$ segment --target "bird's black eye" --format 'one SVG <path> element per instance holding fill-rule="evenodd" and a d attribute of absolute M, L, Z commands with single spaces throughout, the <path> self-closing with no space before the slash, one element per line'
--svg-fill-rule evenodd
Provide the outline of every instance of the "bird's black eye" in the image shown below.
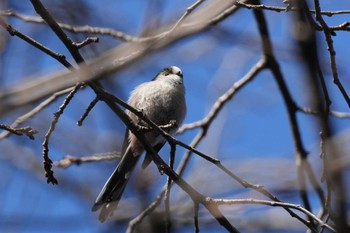
<path fill-rule="evenodd" d="M 178 71 L 176 74 L 181 77 L 183 77 L 183 75 L 181 71 Z"/>

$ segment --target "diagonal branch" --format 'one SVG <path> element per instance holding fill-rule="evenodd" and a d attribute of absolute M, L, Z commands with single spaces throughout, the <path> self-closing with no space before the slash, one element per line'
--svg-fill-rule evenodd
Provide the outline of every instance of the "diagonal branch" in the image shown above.
<path fill-rule="evenodd" d="M 209 127 L 214 120 L 225 105 L 225 104 L 229 102 L 238 91 L 245 86 L 255 78 L 261 70 L 265 69 L 267 64 L 265 59 L 262 58 L 257 62 L 245 76 L 233 84 L 230 89 L 221 96 L 220 96 L 211 109 L 205 118 L 199 121 L 188 124 L 183 126 L 179 129 L 177 133 L 181 134 L 188 130 L 196 128 L 201 127 L 204 132 L 205 135 L 209 128 Z"/>
<path fill-rule="evenodd" d="M 333 41 L 332 36 L 332 32 L 324 20 L 321 14 L 321 12 L 320 5 L 318 0 L 314 0 L 315 4 L 316 15 L 316 19 L 320 24 L 324 34 L 328 48 L 329 54 L 330 64 L 333 76 L 333 81 L 340 91 L 349 108 L 350 108 L 350 100 L 349 96 L 341 82 L 339 78 L 338 73 L 336 61 L 336 53 L 334 49 Z"/>
<path fill-rule="evenodd" d="M 198 10 L 193 12 L 190 16 L 184 18 L 183 22 L 179 25 L 174 33 L 164 37 L 159 37 L 155 36 L 148 40 L 122 44 L 114 48 L 94 59 L 90 61 L 88 66 L 84 66 L 80 65 L 81 68 L 73 72 L 62 71 L 52 74 L 44 76 L 35 80 L 24 82 L 17 86 L 10 89 L 0 91 L 0 114 L 3 114 L 16 107 L 31 103 L 60 90 L 73 86 L 75 83 L 101 79 L 106 77 L 107 75 L 135 62 L 140 59 L 145 55 L 170 45 L 183 38 L 202 32 L 212 26 L 224 20 L 230 15 L 236 12 L 239 8 L 233 4 L 231 0 L 221 0 L 206 4 Z M 174 24 L 167 24 L 155 31 L 154 34 L 158 35 L 169 30 Z M 65 39 L 65 35 L 61 35 L 63 31 L 58 34 L 62 36 L 59 38 Z M 75 50 L 74 46 L 71 44 L 69 48 Z M 59 26 L 56 22 L 54 31 Z M 49 20 L 52 24 L 47 23 L 52 26 L 55 25 Z M 40 15 L 46 17 L 47 14 Z M 33 0 L 32 3 L 38 3 Z M 74 55 L 77 52 L 72 51 Z M 78 56 L 72 56 L 76 59 Z"/>
<path fill-rule="evenodd" d="M 48 48 L 37 41 L 19 31 L 10 25 L 5 22 L 1 17 L 0 20 L 0 25 L 7 30 L 10 35 L 12 36 L 16 36 L 20 38 L 33 46 L 38 49 L 42 51 L 48 55 L 61 62 L 64 66 L 68 68 L 72 68 L 71 66 L 66 59 L 65 56 L 57 53 Z"/>

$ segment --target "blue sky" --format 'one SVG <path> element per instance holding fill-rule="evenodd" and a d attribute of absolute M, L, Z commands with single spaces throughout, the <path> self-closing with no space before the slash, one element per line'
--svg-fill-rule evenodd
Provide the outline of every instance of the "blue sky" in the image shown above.
<path fill-rule="evenodd" d="M 56 186 L 46 184 L 41 165 L 42 141 L 54 113 L 64 100 L 62 96 L 37 116 L 26 123 L 39 130 L 35 141 L 13 135 L 0 141 L 0 169 L 4 175 L 0 179 L 0 231 L 9 232 L 93 232 L 108 232 L 113 229 L 123 230 L 127 227 L 121 223 L 99 224 L 96 213 L 90 211 L 95 198 L 117 162 L 106 162 L 85 164 L 64 169 L 53 167 L 60 184 Z M 238 174 L 260 182 L 289 202 L 300 203 L 298 192 L 289 191 L 284 185 L 289 182 L 295 187 L 294 147 L 286 107 L 270 71 L 263 71 L 255 80 L 245 87 L 226 105 L 210 128 L 207 136 L 198 147 L 202 151 L 221 160 L 223 164 Z M 185 123 L 189 123 L 202 119 L 209 111 L 217 99 L 235 82 L 244 76 L 261 56 L 260 42 L 252 12 L 248 10 L 242 10 L 220 24 L 202 33 L 182 40 L 135 63 L 103 81 L 103 85 L 117 96 L 126 100 L 130 91 L 140 83 L 150 80 L 163 67 L 174 65 L 181 67 L 184 74 L 188 110 Z M 78 93 L 60 120 L 50 142 L 50 157 L 56 161 L 67 155 L 82 156 L 119 150 L 124 136 L 124 126 L 102 102 L 96 106 L 81 128 L 75 124 L 95 95 L 87 89 Z M 302 65 L 298 59 L 291 35 L 292 13 L 267 12 L 266 16 L 275 52 L 288 86 L 294 99 L 300 106 L 309 107 L 308 94 Z M 5 49 L 2 54 L 0 88 L 15 85 L 28 77 L 33 78 L 64 68 L 60 64 L 18 38 L 8 37 Z M 137 36 L 145 24 L 146 1 L 81 1 L 89 15 L 76 14 L 83 24 L 112 28 Z M 228 198 L 237 197 L 255 197 L 256 193 L 245 190 L 236 183 L 216 170 L 214 166 L 193 155 L 184 177 L 202 192 Z M 63 45 L 46 26 L 28 23 L 9 16 L 8 22 L 52 49 L 66 55 L 72 61 Z M 315 117 L 300 113 L 298 117 L 305 147 L 310 153 L 310 160 L 316 168 L 316 174 L 320 174 L 318 153 L 319 131 Z M 333 82 L 323 33 L 319 32 L 319 52 L 323 70 L 333 101 L 332 110 L 350 112 Z M 348 62 L 348 32 L 338 32 L 334 39 L 339 76 L 346 89 L 350 90 Z M 177 20 L 193 1 L 163 1 L 164 8 L 158 15 L 161 24 L 170 20 Z M 243 220 L 235 217 L 242 209 L 227 212 L 234 225 L 250 219 L 257 221 L 277 209 L 257 206 L 245 211 Z M 81 53 L 87 60 L 117 45 L 121 42 L 107 36 L 99 36 L 100 43 L 84 48 Z M 7 7 L 1 6 L 1 10 L 11 8 L 18 12 L 30 15 L 35 14 L 30 3 L 16 0 L 9 2 Z M 157 180 L 145 202 L 150 202 L 164 184 L 166 176 L 159 176 L 153 164 L 148 171 Z M 347 136 L 350 120 L 331 117 L 336 135 Z M 69 23 L 69 12 L 59 8 L 59 2 L 43 1 L 49 10 Z M 36 103 L 0 117 L 0 123 L 9 124 L 17 117 L 34 107 Z M 350 9 L 350 4 L 345 1 L 336 1 L 337 3 L 321 3 L 324 10 Z M 137 181 L 134 177 L 125 193 L 125 204 L 134 201 Z M 324 18 L 331 25 L 337 25 L 348 20 L 348 14 Z M 181 140 L 189 144 L 199 129 L 177 136 Z M 175 186 L 173 193 L 175 206 L 177 200 L 189 200 L 185 194 Z M 223 229 L 214 221 L 210 226 L 201 228 L 201 232 L 219 232 Z M 296 224 L 295 230 L 267 229 L 263 232 L 305 232 L 304 228 Z M 193 226 L 174 230 L 174 232 L 193 232 Z M 185 150 L 178 148 L 176 162 L 180 161 Z M 315 209 L 319 208 L 318 199 L 312 194 L 312 203 Z M 166 160 L 169 149 L 167 145 L 160 153 Z M 210 183 L 211 176 L 218 177 L 222 184 Z M 286 163 L 287 175 L 279 167 L 279 163 Z M 216 185 L 218 190 L 226 190 L 223 194 L 210 188 Z M 199 221 L 210 219 L 203 210 L 203 218 Z M 265 1 L 266 4 L 282 4 L 274 1 Z M 83 39 L 84 35 L 75 35 L 74 39 Z M 206 173 L 202 166 L 215 173 Z M 4 30 L 0 28 L 1 35 L 7 35 Z M 271 170 L 262 170 L 269 166 Z M 289 219 L 293 224 L 297 220 Z"/>

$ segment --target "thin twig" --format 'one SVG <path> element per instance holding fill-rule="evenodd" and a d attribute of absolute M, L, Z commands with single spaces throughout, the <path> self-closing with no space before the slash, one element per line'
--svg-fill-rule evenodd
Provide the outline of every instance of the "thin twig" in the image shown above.
<path fill-rule="evenodd" d="M 282 207 L 290 209 L 294 209 L 299 211 L 303 213 L 321 225 L 319 226 L 325 227 L 331 231 L 333 232 L 337 232 L 335 229 L 320 219 L 318 217 L 308 210 L 299 205 L 283 202 L 279 202 L 263 200 L 253 199 L 209 199 L 208 202 L 212 202 L 218 205 L 227 205 L 248 204 L 260 204 L 265 205 Z"/>
<path fill-rule="evenodd" d="M 83 47 L 92 43 L 97 43 L 99 42 L 99 38 L 95 37 L 87 37 L 85 40 L 79 43 L 75 43 L 74 41 L 74 45 L 79 49 L 83 48 Z"/>
<path fill-rule="evenodd" d="M 79 50 L 74 41 L 71 40 L 61 28 L 55 20 L 46 9 L 40 0 L 31 0 L 32 5 L 33 5 L 35 10 L 43 19 L 50 27 L 57 36 L 63 43 L 67 48 L 75 60 L 78 64 L 79 64 L 85 61 L 84 60 L 81 55 L 80 56 Z"/>
<path fill-rule="evenodd" d="M 320 6 L 318 0 L 314 0 L 316 13 L 316 20 L 320 23 L 323 30 L 324 36 L 325 34 L 326 42 L 328 47 L 330 63 L 331 68 L 333 76 L 333 81 L 340 91 L 348 106 L 350 109 L 350 100 L 349 96 L 341 82 L 338 76 L 337 66 L 336 61 L 336 54 L 334 48 L 331 32 L 327 24 L 324 20 L 320 12 L 321 12 Z"/>
<path fill-rule="evenodd" d="M 197 0 L 195 3 L 188 7 L 184 13 L 172 27 L 170 30 L 163 33 L 159 36 L 163 37 L 168 35 L 175 31 L 178 27 L 184 20 L 189 14 L 190 14 L 206 0 Z"/>
<path fill-rule="evenodd" d="M 25 135 L 29 137 L 30 139 L 34 140 L 34 134 L 38 133 L 38 131 L 30 127 L 14 128 L 14 127 L 2 124 L 0 124 L 0 129 L 6 130 L 7 132 L 15 134 L 19 136 Z"/>
<path fill-rule="evenodd" d="M 103 35 L 111 36 L 113 37 L 127 42 L 131 42 L 137 40 L 137 38 L 124 33 L 119 31 L 117 31 L 111 28 L 99 27 L 94 27 L 87 25 L 83 26 L 64 24 L 66 23 L 58 23 L 58 24 L 62 29 L 76 33 L 85 33 Z M 8 10 L 4 11 L 0 11 L 0 15 L 7 16 L 11 16 L 16 17 L 26 22 L 43 24 L 45 22 L 41 17 L 25 15 L 12 10 Z"/>
<path fill-rule="evenodd" d="M 82 125 L 84 121 L 91 111 L 95 106 L 98 103 L 99 99 L 98 97 L 95 97 L 93 101 L 91 102 L 87 108 L 84 113 L 78 121 L 77 124 L 78 126 L 82 126 Z"/>
<path fill-rule="evenodd" d="M 51 135 L 55 129 L 56 125 L 57 124 L 60 117 L 63 113 L 65 109 L 74 96 L 77 91 L 84 85 L 82 84 L 77 84 L 74 89 L 72 89 L 70 93 L 67 96 L 57 112 L 54 113 L 54 118 L 51 123 L 49 129 L 45 135 L 43 145 L 43 150 L 42 152 L 44 161 L 45 177 L 47 177 L 47 183 L 52 183 L 53 185 L 58 184 L 58 180 L 54 177 L 52 167 L 52 161 L 49 156 L 49 142 Z"/>
<path fill-rule="evenodd" d="M 267 64 L 265 59 L 262 58 L 252 67 L 246 75 L 232 85 L 229 90 L 219 97 L 205 118 L 199 121 L 189 124 L 183 126 L 179 129 L 177 133 L 179 134 L 183 133 L 188 130 L 200 127 L 206 132 L 213 121 L 226 104 L 227 102 L 231 100 L 236 93 L 237 93 L 245 86 L 254 79 L 261 70 L 265 69 Z"/>
<path fill-rule="evenodd" d="M 246 3 L 241 1 L 236 1 L 235 5 L 236 4 L 240 6 L 244 7 L 248 9 L 264 10 L 268 10 L 278 12 L 296 11 L 299 9 L 295 7 L 289 8 L 285 7 L 269 6 L 262 4 L 257 5 L 251 4 Z M 325 15 L 330 17 L 334 15 L 346 14 L 350 14 L 350 10 L 341 10 L 337 11 L 321 11 L 319 12 L 323 15 Z M 309 12 L 314 14 L 317 12 L 314 10 L 310 9 Z"/>
<path fill-rule="evenodd" d="M 73 165 L 79 165 L 83 163 L 95 162 L 99 162 L 111 160 L 119 160 L 121 157 L 120 153 L 116 151 L 111 152 L 98 154 L 97 154 L 90 156 L 79 157 L 68 155 L 63 158 L 63 159 L 54 162 L 54 165 L 61 168 L 67 168 Z"/>
<path fill-rule="evenodd" d="M 56 100 L 59 97 L 70 92 L 75 87 L 73 87 L 57 92 L 53 94 L 48 98 L 44 101 L 42 102 L 36 107 L 30 111 L 23 115 L 19 117 L 10 125 L 12 128 L 16 128 L 17 127 L 40 112 L 46 107 Z M 8 137 L 10 134 L 11 133 L 7 131 L 0 134 L 0 139 L 2 139 Z"/>
<path fill-rule="evenodd" d="M 48 55 L 59 61 L 66 67 L 70 69 L 72 68 L 71 64 L 69 64 L 64 55 L 59 54 L 55 52 L 43 45 L 37 41 L 36 41 L 30 37 L 22 33 L 8 24 L 1 18 L 0 19 L 0 25 L 6 29 L 9 33 L 12 36 L 16 36 L 20 38 L 33 46 L 38 49 L 42 51 Z"/>

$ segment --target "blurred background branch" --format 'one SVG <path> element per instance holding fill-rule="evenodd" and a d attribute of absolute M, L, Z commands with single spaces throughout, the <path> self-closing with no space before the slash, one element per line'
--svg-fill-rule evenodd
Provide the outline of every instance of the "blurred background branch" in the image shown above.
<path fill-rule="evenodd" d="M 270 2 L 221 0 L 217 1 L 164 1 L 160 0 L 125 2 L 58 1 L 32 0 L 33 4 L 2 0 L 0 4 L 0 130 L 0 168 L 6 176 L 0 178 L 3 197 L 0 202 L 0 231 L 9 232 L 102 232 L 116 231 L 139 232 L 190 232 L 194 230 L 204 232 L 230 231 L 289 232 L 348 232 L 349 171 L 349 84 L 345 82 L 348 71 L 348 40 L 350 5 L 343 0 L 337 5 L 316 1 L 285 1 L 272 6 Z M 167 203 L 163 202 L 168 177 L 160 175 L 155 164 L 144 170 L 140 168 L 133 176 L 124 197 L 110 222 L 100 225 L 90 209 L 97 192 L 117 163 L 125 126 L 113 113 L 112 99 L 104 99 L 99 96 L 102 86 L 119 101 L 127 98 L 128 94 L 137 84 L 151 79 L 158 70 L 168 65 L 177 65 L 183 70 L 189 109 L 185 124 L 177 136 L 169 141 L 181 145 L 176 147 L 175 168 L 166 172 L 182 186 L 186 183 L 187 194 L 176 185 L 168 186 Z M 50 148 L 49 169 L 45 172 L 51 171 L 51 164 L 68 169 L 61 170 L 55 167 L 55 176 L 61 181 L 57 187 L 46 186 L 40 155 L 43 140 L 46 149 Z M 160 151 L 158 161 L 166 161 L 172 150 L 169 146 Z M 36 15 L 34 7 L 42 17 Z"/>

